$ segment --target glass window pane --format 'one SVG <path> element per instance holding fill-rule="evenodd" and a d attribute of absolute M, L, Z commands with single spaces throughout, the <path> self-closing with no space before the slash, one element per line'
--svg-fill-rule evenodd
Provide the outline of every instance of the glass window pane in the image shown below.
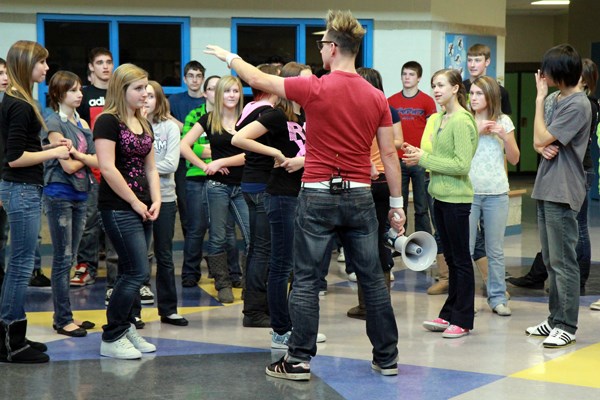
<path fill-rule="evenodd" d="M 296 26 L 237 26 L 237 32 L 238 42 L 237 53 L 246 61 L 254 65 L 258 65 L 264 63 L 278 62 L 285 63 L 296 60 Z"/>
<path fill-rule="evenodd" d="M 48 64 L 50 68 L 47 75 L 46 83 L 48 83 L 53 74 L 59 70 L 65 70 L 73 72 L 80 76 L 84 86 L 89 83 L 87 78 L 88 64 L 88 58 L 90 50 L 96 47 L 109 47 L 109 24 L 105 22 L 92 23 L 84 22 L 52 21 L 44 21 L 45 37 L 45 46 L 49 52 Z"/>
<path fill-rule="evenodd" d="M 146 70 L 149 74 L 150 79 L 158 81 L 162 86 L 178 86 L 182 85 L 181 74 L 181 24 L 153 24 L 119 23 L 119 56 L 120 64 L 127 63 L 132 63 Z"/>

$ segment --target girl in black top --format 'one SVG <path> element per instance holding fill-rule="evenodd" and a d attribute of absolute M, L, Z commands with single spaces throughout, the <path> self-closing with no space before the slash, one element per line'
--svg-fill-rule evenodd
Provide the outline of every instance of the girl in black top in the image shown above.
<path fill-rule="evenodd" d="M 147 95 L 148 73 L 133 64 L 123 64 L 115 70 L 109 81 L 105 109 L 95 122 L 94 135 L 98 161 L 102 176 L 98 205 L 105 230 L 118 255 L 118 276 L 107 309 L 107 323 L 103 328 L 101 355 L 114 358 L 129 359 L 141 358 L 141 353 L 155 352 L 156 347 L 146 341 L 137 333 L 134 323 L 140 308 L 140 289 L 149 274 L 147 251 L 152 232 L 152 223 L 159 215 L 161 200 L 159 179 L 154 158 L 153 135 L 149 122 L 141 114 Z"/>
<path fill-rule="evenodd" d="M 255 121 L 249 124 L 237 133 L 233 141 L 236 145 L 246 150 L 272 157 L 275 168 L 272 168 L 266 189 L 265 206 L 269 220 L 270 230 L 271 251 L 268 278 L 267 295 L 272 331 L 272 348 L 285 349 L 292 329 L 287 302 L 289 277 L 293 267 L 294 218 L 296 214 L 297 198 L 300 189 L 304 163 L 305 147 L 304 116 L 298 104 L 281 98 L 274 109 L 265 112 Z M 282 68 L 281 76 L 286 77 L 311 74 L 309 67 L 291 61 Z M 265 135 L 267 140 L 257 140 Z"/>
<path fill-rule="evenodd" d="M 229 274 L 226 249 L 226 230 L 229 213 L 233 215 L 240 227 L 247 249 L 249 233 L 249 218 L 248 209 L 240 188 L 244 162 L 244 155 L 241 149 L 232 145 L 231 140 L 235 132 L 235 124 L 242 111 L 243 105 L 241 81 L 236 77 L 227 75 L 221 78 L 216 88 L 214 110 L 206 115 L 202 116 L 198 123 L 203 129 L 193 129 L 183 138 L 181 144 L 182 154 L 190 161 L 196 159 L 190 155 L 192 146 L 202 133 L 206 132 L 210 145 L 212 161 L 207 164 L 195 161 L 198 165 L 208 175 L 207 194 L 209 206 L 210 232 L 207 261 L 209 269 L 215 280 L 215 287 L 218 292 L 218 299 L 223 303 L 233 303 L 232 283 Z"/>
<path fill-rule="evenodd" d="M 19 41 L 12 45 L 7 55 L 8 76 L 10 81 L 0 108 L 0 130 L 2 153 L 4 161 L 0 186 L 0 200 L 7 213 L 11 235 L 11 253 L 2 289 L 0 312 L 0 361 L 18 363 L 39 363 L 48 361 L 49 357 L 42 352 L 47 350 L 44 344 L 27 341 L 25 337 L 27 324 L 24 308 L 27 286 L 34 267 L 34 258 L 41 221 L 41 199 L 43 183 L 43 162 L 52 159 L 69 159 L 70 141 L 62 140 L 43 151 L 41 144 L 40 132 L 45 123 L 32 97 L 33 84 L 43 82 L 48 68 L 46 61 L 49 52 L 38 43 L 29 41 Z"/>

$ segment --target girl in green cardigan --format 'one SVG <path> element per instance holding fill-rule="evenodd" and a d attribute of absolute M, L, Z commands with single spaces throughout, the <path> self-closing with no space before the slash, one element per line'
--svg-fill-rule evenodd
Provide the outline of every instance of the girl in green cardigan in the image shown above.
<path fill-rule="evenodd" d="M 445 69 L 434 73 L 431 82 L 435 100 L 440 106 L 444 106 L 445 110 L 434 126 L 432 137 L 432 152 L 427 152 L 405 143 L 403 159 L 407 165 L 419 165 L 430 170 L 430 179 L 429 192 L 434 199 L 434 214 L 444 251 L 444 256 L 449 268 L 449 284 L 448 297 L 437 319 L 422 323 L 426 329 L 435 332 L 443 332 L 443 338 L 457 338 L 467 335 L 473 327 L 474 313 L 474 273 L 469 248 L 469 218 L 471 205 L 473 198 L 473 190 L 468 174 L 478 141 L 478 132 L 476 124 L 470 112 L 466 110 L 466 93 L 460 74 L 457 70 Z"/>

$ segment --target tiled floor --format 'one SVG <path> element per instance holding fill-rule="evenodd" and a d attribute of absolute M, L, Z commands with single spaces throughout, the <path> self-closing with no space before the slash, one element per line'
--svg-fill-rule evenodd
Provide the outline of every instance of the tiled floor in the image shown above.
<path fill-rule="evenodd" d="M 547 316 L 547 297 L 544 291 L 510 288 L 512 317 L 499 317 L 490 311 L 481 292 L 481 282 L 478 276 L 476 304 L 478 310 L 472 335 L 450 341 L 423 329 L 421 321 L 436 316 L 445 296 L 428 296 L 425 291 L 432 281 L 430 271 L 417 273 L 398 267 L 395 271 L 392 298 L 399 328 L 400 374 L 396 377 L 383 377 L 370 370 L 371 347 L 365 333 L 364 322 L 346 318 L 346 310 L 356 304 L 356 285 L 348 282 L 334 256 L 331 263 L 328 293 L 321 301 L 320 331 L 328 336 L 327 342 L 318 345 L 318 354 L 311 363 L 312 379 L 308 382 L 293 382 L 266 377 L 264 367 L 283 353 L 270 350 L 269 329 L 243 328 L 240 300 L 231 305 L 222 305 L 215 300 L 211 281 L 204 279 L 198 288 L 180 288 L 180 313 L 190 320 L 190 326 L 181 328 L 160 324 L 155 306 L 144 307 L 143 318 L 148 324 L 140 333 L 158 346 L 157 353 L 135 361 L 104 359 L 99 356 L 100 329 L 93 329 L 86 338 L 73 339 L 55 334 L 51 328 L 52 307 L 50 290 L 31 288 L 27 307 L 30 338 L 48 342 L 50 364 L 29 366 L 0 364 L 0 399 L 169 399 L 487 399 L 596 399 L 600 397 L 600 312 L 589 310 L 589 303 L 600 299 L 600 250 L 596 245 L 593 249 L 593 265 L 586 296 L 582 296 L 576 344 L 564 349 L 554 350 L 541 348 L 541 340 L 524 335 L 524 329 L 541 321 Z M 506 237 L 507 272 L 519 276 L 527 270 L 539 246 L 533 201 L 525 197 L 523 207 L 523 234 Z M 105 319 L 103 279 L 94 285 L 71 291 L 76 318 L 93 320 L 100 326 Z M 600 237 L 600 204 L 596 201 L 589 206 L 592 243 Z M 520 180 L 516 185 L 530 186 L 529 180 Z M 236 300 L 240 298 L 240 291 L 235 289 Z M 49 265 L 50 259 L 45 256 L 44 265 Z M 176 263 L 182 262 L 179 250 Z"/>

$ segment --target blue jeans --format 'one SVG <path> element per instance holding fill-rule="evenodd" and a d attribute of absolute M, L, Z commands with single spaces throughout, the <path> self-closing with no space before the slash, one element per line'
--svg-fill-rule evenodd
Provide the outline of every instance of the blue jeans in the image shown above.
<path fill-rule="evenodd" d="M 434 201 L 433 197 L 429 194 L 428 189 L 430 181 L 430 177 L 427 173 L 425 179 L 426 192 L 426 196 L 432 224 L 434 230 L 433 235 L 437 245 L 437 250 L 438 254 L 443 254 L 443 245 L 440 238 L 438 229 L 435 218 L 434 211 Z"/>
<path fill-rule="evenodd" d="M 175 283 L 175 278 L 173 258 L 173 239 L 177 206 L 175 201 L 171 202 L 162 202 L 159 216 L 153 224 L 154 252 L 157 267 L 156 274 L 157 303 L 158 309 L 159 316 L 168 316 L 177 312 L 177 295 Z"/>
<path fill-rule="evenodd" d="M 11 247 L 10 256 L 2 289 L 2 295 L 0 305 L 0 320 L 7 324 L 26 318 L 24 307 L 27 287 L 34 267 L 36 246 L 38 245 L 38 236 L 41 225 L 41 206 L 42 186 L 22 183 L 2 181 L 0 185 L 0 199 L 7 214 L 11 233 L 10 237 Z"/>
<path fill-rule="evenodd" d="M 576 247 L 577 261 L 580 268 L 580 284 L 581 288 L 584 288 L 590 273 L 591 261 L 591 246 L 588 225 L 588 202 L 590 189 L 595 175 L 593 171 L 585 171 L 586 183 L 586 194 L 584 202 L 577 216 L 578 229 L 579 233 L 578 239 Z"/>
<path fill-rule="evenodd" d="M 102 340 L 108 342 L 116 341 L 124 335 L 134 321 L 134 317 L 138 315 L 141 307 L 139 290 L 148 277 L 149 272 L 148 255 L 148 248 L 152 234 L 152 221 L 144 221 L 135 211 L 101 210 L 101 216 L 106 234 L 112 243 L 118 255 L 118 274 L 107 309 L 107 324 L 103 326 Z"/>
<path fill-rule="evenodd" d="M 98 256 L 100 244 L 99 243 L 100 236 L 102 233 L 102 225 L 100 220 L 100 216 L 98 212 L 98 195 L 99 185 L 94 179 L 89 192 L 87 202 L 87 209 L 85 219 L 85 226 L 76 257 L 77 264 L 84 263 L 88 266 L 88 271 L 91 276 L 95 278 L 97 274 L 98 265 L 99 261 Z"/>
<path fill-rule="evenodd" d="M 0 273 L 4 272 L 6 265 L 6 248 L 8 240 L 8 220 L 6 212 L 4 207 L 0 207 L 0 269 L 3 269 Z"/>
<path fill-rule="evenodd" d="M 209 226 L 208 209 L 208 203 L 206 191 L 206 181 L 185 180 L 186 187 L 185 192 L 186 195 L 187 221 L 186 234 L 184 239 L 183 260 L 181 279 L 190 278 L 196 281 L 200 280 L 201 276 L 200 264 L 202 259 L 204 238 Z"/>
<path fill-rule="evenodd" d="M 440 233 L 440 238 L 443 244 L 445 258 L 449 271 L 449 284 L 448 297 L 440 312 L 439 317 L 462 328 L 473 329 L 474 311 L 474 273 L 471 256 L 469 249 L 469 216 L 471 207 L 471 203 L 449 203 L 435 200 L 434 207 L 435 220 Z"/>
<path fill-rule="evenodd" d="M 319 267 L 325 255 L 326 248 L 335 233 L 339 233 L 347 259 L 354 260 L 355 272 L 364 292 L 367 313 L 366 330 L 373 347 L 373 359 L 378 365 L 387 366 L 396 362 L 398 353 L 397 346 L 398 332 L 389 294 L 385 286 L 383 273 L 379 264 L 378 253 L 377 220 L 372 195 L 369 188 L 357 188 L 334 195 L 327 190 L 313 189 L 302 189 L 298 198 L 299 202 L 295 222 L 294 245 L 294 281 L 289 301 L 290 315 L 294 329 L 289 341 L 288 353 L 290 360 L 295 362 L 308 361 L 316 354 L 316 339 L 318 330 L 319 314 L 318 284 L 321 272 Z"/>
<path fill-rule="evenodd" d="M 543 259 L 548 271 L 549 285 L 549 307 L 550 315 L 548 319 L 550 326 L 559 328 L 573 334 L 576 332 L 578 319 L 580 286 L 580 273 L 576 255 L 576 246 L 578 238 L 578 229 L 576 217 L 577 212 L 571 210 L 568 204 L 537 200 L 538 227 L 540 232 Z"/>
<path fill-rule="evenodd" d="M 425 183 L 425 168 L 418 166 L 408 166 L 400 159 L 401 164 L 402 180 L 402 194 L 404 201 L 404 207 L 405 215 L 408 215 L 409 183 L 412 181 L 413 200 L 415 224 L 415 231 L 423 231 L 431 234 L 431 224 L 428 210 L 427 191 L 427 187 Z M 404 227 L 408 228 L 408 219 Z"/>
<path fill-rule="evenodd" d="M 210 227 L 210 231 L 208 247 L 208 255 L 214 255 L 226 252 L 227 248 L 227 230 L 229 215 L 232 215 L 240 227 L 245 244 L 245 251 L 247 255 L 249 240 L 249 214 L 247 205 L 244 199 L 239 185 L 231 185 L 209 180 L 207 186 L 207 196 L 209 205 Z"/>
<path fill-rule="evenodd" d="M 69 296 L 70 278 L 70 272 L 86 223 L 86 202 L 65 200 L 48 196 L 44 196 L 45 211 L 48 219 L 48 225 L 53 247 L 53 257 L 51 278 L 54 308 L 54 323 L 59 329 L 73 322 L 73 318 Z"/>
<path fill-rule="evenodd" d="M 201 275 L 200 264 L 202 259 L 205 233 L 209 230 L 209 210 L 206 189 L 207 185 L 207 181 L 186 180 L 187 223 L 186 234 L 184 239 L 183 262 L 181 275 L 182 279 L 190 277 L 196 281 L 200 281 Z M 228 263 L 232 279 L 237 280 L 241 279 L 241 270 L 239 264 L 239 254 L 237 248 L 237 241 L 235 233 L 235 220 L 230 215 L 227 225 L 227 245 Z"/>
<path fill-rule="evenodd" d="M 477 231 L 481 215 L 486 222 L 485 235 L 485 249 L 488 259 L 487 300 L 489 305 L 493 310 L 498 304 L 507 304 L 506 293 L 504 250 L 504 238 L 506 225 L 508 217 L 509 203 L 508 193 L 498 195 L 475 195 L 472 205 L 469 219 L 470 223 L 470 248 L 471 254 L 474 254 Z"/>
<path fill-rule="evenodd" d="M 268 280 L 267 293 L 272 329 L 279 334 L 283 334 L 291 330 L 292 326 L 288 306 L 288 280 L 293 269 L 294 253 L 294 222 L 298 201 L 297 197 L 291 196 L 267 195 L 264 199 L 270 224 L 271 244 L 271 253 Z"/>
<path fill-rule="evenodd" d="M 266 284 L 268 275 L 269 267 L 271 241 L 269 225 L 269 221 L 265 204 L 265 192 L 257 193 L 243 193 L 244 198 L 248 207 L 249 215 L 249 223 L 250 237 L 246 268 L 246 293 L 259 292 L 266 293 L 267 289 Z"/>

